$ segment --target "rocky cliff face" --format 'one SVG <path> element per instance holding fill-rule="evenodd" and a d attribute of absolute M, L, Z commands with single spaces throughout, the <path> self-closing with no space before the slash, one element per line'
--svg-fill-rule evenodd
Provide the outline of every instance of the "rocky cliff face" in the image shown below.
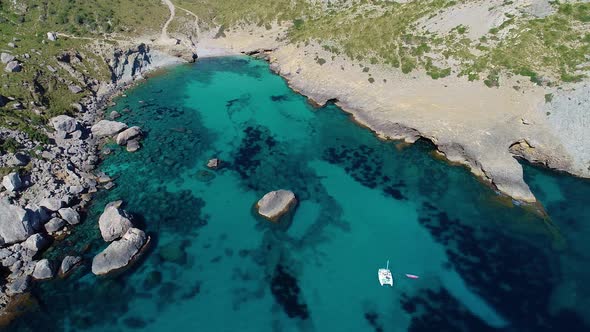
<path fill-rule="evenodd" d="M 181 58 L 174 57 L 157 50 L 153 50 L 147 45 L 142 43 L 137 46 L 126 49 L 117 48 L 114 52 L 112 58 L 107 61 L 112 74 L 111 79 L 113 84 L 125 84 L 142 77 L 143 74 L 151 70 L 165 66 L 183 62 Z"/>

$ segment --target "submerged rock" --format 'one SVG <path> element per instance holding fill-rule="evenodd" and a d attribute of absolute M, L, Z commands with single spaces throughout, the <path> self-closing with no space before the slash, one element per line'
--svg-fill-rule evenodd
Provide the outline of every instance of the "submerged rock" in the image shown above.
<path fill-rule="evenodd" d="M 66 256 L 62 261 L 59 271 L 59 275 L 63 277 L 64 276 L 68 274 L 72 269 L 82 261 L 82 258 L 78 256 Z"/>
<path fill-rule="evenodd" d="M 0 199 L 0 245 L 10 244 L 26 240 L 33 232 L 32 221 L 32 215 L 29 210 L 26 210 L 18 206 L 12 205 L 5 199 Z"/>
<path fill-rule="evenodd" d="M 127 128 L 126 124 L 120 122 L 107 120 L 102 120 L 97 123 L 91 127 L 91 131 L 93 135 L 99 138 L 106 137 L 110 137 L 115 135 Z"/>
<path fill-rule="evenodd" d="M 278 221 L 280 217 L 287 213 L 293 207 L 297 204 L 297 201 L 294 193 L 288 190 L 282 190 L 273 191 L 266 194 L 258 201 L 257 205 L 258 213 L 267 219 L 274 222 Z"/>
<path fill-rule="evenodd" d="M 124 211 L 118 208 L 113 205 L 106 207 L 103 213 L 99 219 L 99 226 L 101 234 L 104 240 L 108 242 L 112 241 L 117 239 L 127 232 L 127 230 L 133 227 L 128 214 Z"/>
<path fill-rule="evenodd" d="M 48 259 L 42 259 L 35 264 L 34 270 L 32 276 L 36 279 L 38 280 L 49 279 L 53 277 L 53 272 L 50 263 Z"/>
<path fill-rule="evenodd" d="M 92 263 L 92 272 L 96 275 L 104 275 L 122 268 L 126 266 L 135 258 L 146 243 L 149 238 L 145 234 L 143 231 L 135 228 L 129 228 L 121 239 L 113 242 L 100 253 L 95 256 Z"/>
<path fill-rule="evenodd" d="M 6 188 L 7 191 L 12 192 L 19 190 L 22 186 L 22 183 L 18 173 L 14 172 L 11 173 L 3 177 L 2 185 Z"/>
<path fill-rule="evenodd" d="M 140 147 L 139 141 L 136 139 L 134 139 L 127 142 L 127 146 L 126 150 L 129 152 L 136 152 Z"/>
<path fill-rule="evenodd" d="M 137 126 L 133 126 L 125 130 L 118 134 L 116 139 L 116 143 L 120 145 L 126 145 L 128 141 L 137 137 L 141 136 L 142 134 L 141 128 Z"/>

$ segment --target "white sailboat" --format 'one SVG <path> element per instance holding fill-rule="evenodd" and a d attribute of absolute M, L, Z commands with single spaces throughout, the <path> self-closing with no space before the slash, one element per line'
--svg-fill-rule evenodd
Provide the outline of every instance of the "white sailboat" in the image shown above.
<path fill-rule="evenodd" d="M 388 267 L 389 265 L 389 260 L 387 260 L 387 266 L 386 268 L 382 268 L 378 270 L 378 276 L 381 286 L 386 285 L 394 286 L 393 285 L 393 280 L 391 272 Z"/>

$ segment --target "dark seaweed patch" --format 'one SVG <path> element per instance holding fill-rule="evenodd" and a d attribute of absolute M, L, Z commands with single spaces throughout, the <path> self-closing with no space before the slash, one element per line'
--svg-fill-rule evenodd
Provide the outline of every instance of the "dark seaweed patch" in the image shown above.
<path fill-rule="evenodd" d="M 372 328 L 373 326 L 374 331 L 377 332 L 382 332 L 384 331 L 383 326 L 379 323 L 378 318 L 379 318 L 377 313 L 372 311 L 364 313 L 364 316 L 367 321 Z"/>
<path fill-rule="evenodd" d="M 287 95 L 274 95 L 270 97 L 273 102 L 281 102 L 285 101 L 289 99 L 289 96 Z"/>
<path fill-rule="evenodd" d="M 281 306 L 289 318 L 294 318 L 309 319 L 309 313 L 307 305 L 301 302 L 300 291 L 296 278 L 289 274 L 285 270 L 281 265 L 277 265 L 274 272 L 271 282 L 271 291 L 275 299 Z"/>

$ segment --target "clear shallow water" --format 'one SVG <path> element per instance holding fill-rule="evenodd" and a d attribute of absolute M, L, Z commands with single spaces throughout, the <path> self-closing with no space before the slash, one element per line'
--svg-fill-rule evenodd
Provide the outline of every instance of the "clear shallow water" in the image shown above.
<path fill-rule="evenodd" d="M 358 127 L 334 106 L 314 110 L 302 97 L 293 93 L 279 77 L 271 74 L 265 62 L 244 58 L 203 59 L 194 65 L 175 68 L 133 89 L 113 108 L 124 114 L 121 121 L 142 127 L 146 133 L 142 149 L 132 155 L 119 148 L 103 162 L 101 169 L 116 179 L 116 188 L 99 194 L 83 226 L 72 236 L 45 255 L 52 260 L 84 250 L 87 264 L 67 279 L 37 284 L 35 291 L 40 301 L 9 328 L 16 331 L 167 331 L 172 329 L 211 331 L 590 331 L 590 287 L 585 282 L 590 279 L 590 210 L 587 206 L 590 189 L 589 182 L 525 166 L 527 179 L 551 218 L 542 218 L 528 209 L 512 206 L 461 168 L 449 166 L 431 156 L 432 147 L 423 141 L 408 147 L 378 140 L 368 130 Z M 96 278 L 88 271 L 92 256 L 104 247 L 96 222 L 106 202 L 124 198 L 125 208 L 137 217 L 135 222 L 152 236 L 153 247 L 129 272 L 112 278 Z M 293 190 L 301 201 L 289 224 L 274 225 L 257 217 L 252 206 L 265 192 L 282 188 Z M 375 272 L 389 259 L 395 282 L 393 289 L 379 286 Z M 212 172 L 204 166 L 210 157 L 222 158 L 225 167 Z M 404 277 L 405 272 L 422 276 L 416 281 Z"/>

